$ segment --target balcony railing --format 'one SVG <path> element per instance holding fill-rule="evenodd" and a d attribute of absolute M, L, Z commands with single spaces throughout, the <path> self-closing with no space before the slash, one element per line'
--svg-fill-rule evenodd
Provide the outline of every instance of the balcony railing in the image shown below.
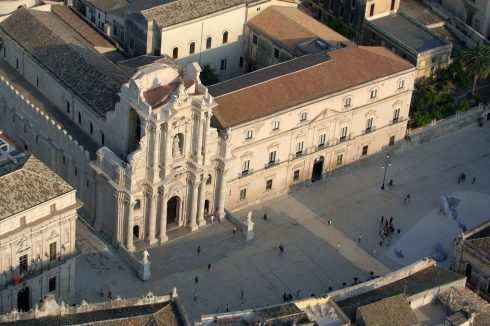
<path fill-rule="evenodd" d="M 264 168 L 270 168 L 279 164 L 280 162 L 280 160 L 276 160 L 272 162 L 266 163 Z"/>
<path fill-rule="evenodd" d="M 376 128 L 375 126 L 371 126 L 371 127 L 364 129 L 362 132 L 363 135 L 373 132 L 377 129 Z"/>
<path fill-rule="evenodd" d="M 391 120 L 390 120 L 389 124 L 392 125 L 403 121 L 404 119 L 401 117 L 397 117 L 399 118 L 395 118 Z"/>
<path fill-rule="evenodd" d="M 240 173 L 239 173 L 238 177 L 240 178 L 245 177 L 252 174 L 255 171 L 252 169 L 248 169 L 250 170 L 243 171 Z"/>

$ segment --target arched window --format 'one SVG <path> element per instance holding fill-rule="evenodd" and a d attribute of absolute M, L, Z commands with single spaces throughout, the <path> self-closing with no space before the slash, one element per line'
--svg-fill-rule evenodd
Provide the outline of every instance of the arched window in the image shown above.
<path fill-rule="evenodd" d="M 212 45 L 212 38 L 211 36 L 207 38 L 206 41 L 206 49 L 210 49 Z"/>
<path fill-rule="evenodd" d="M 178 47 L 174 47 L 172 53 L 172 57 L 173 59 L 177 59 L 178 57 Z"/>
<path fill-rule="evenodd" d="M 228 31 L 225 31 L 223 34 L 223 38 L 222 42 L 223 41 L 222 43 L 224 44 L 228 43 Z"/>
<path fill-rule="evenodd" d="M 141 207 L 141 202 L 138 198 L 135 202 L 134 206 L 134 210 L 139 210 Z"/>
<path fill-rule="evenodd" d="M 191 42 L 189 46 L 189 53 L 190 55 L 195 53 L 195 42 Z"/>

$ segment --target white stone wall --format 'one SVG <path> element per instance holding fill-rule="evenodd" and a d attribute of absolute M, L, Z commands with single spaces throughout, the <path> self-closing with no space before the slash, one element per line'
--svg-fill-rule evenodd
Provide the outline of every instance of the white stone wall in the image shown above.
<path fill-rule="evenodd" d="M 231 148 L 232 154 L 226 162 L 227 176 L 227 206 L 230 210 L 241 208 L 257 201 L 269 198 L 281 193 L 287 192 L 292 185 L 311 180 L 312 169 L 316 159 L 324 157 L 323 174 L 362 158 L 362 148 L 368 145 L 367 156 L 388 148 L 390 137 L 394 136 L 396 142 L 405 136 L 407 121 L 415 75 L 413 69 L 405 72 L 346 90 L 334 95 L 308 102 L 270 116 L 231 128 Z M 242 177 L 242 165 L 244 160 L 250 160 L 250 174 Z M 276 151 L 276 164 L 271 167 L 267 167 L 270 151 Z M 347 136 L 350 140 L 339 143 L 340 134 L 343 127 L 347 127 Z M 303 142 L 303 155 L 296 158 L 296 146 L 299 141 Z M 391 123 L 395 109 L 400 109 L 399 123 Z M 320 134 L 325 134 L 325 142 L 328 146 L 318 148 Z M 373 118 L 372 131 L 365 133 L 368 118 Z M 344 108 L 344 99 L 351 97 L 351 107 Z M 377 96 L 374 100 L 370 98 L 371 89 L 377 89 Z M 307 112 L 307 120 L 300 123 L 300 114 Z M 253 130 L 253 139 L 246 139 L 247 130 Z M 266 180 L 272 180 L 272 189 L 266 190 Z M 299 180 L 293 180 L 294 170 L 299 170 Z M 246 189 L 246 199 L 240 199 L 241 189 Z M 280 126 L 278 130 L 273 130 L 274 121 L 279 121 Z M 404 80 L 404 89 L 398 89 L 399 80 Z M 337 165 L 338 155 L 342 155 L 342 163 Z"/>

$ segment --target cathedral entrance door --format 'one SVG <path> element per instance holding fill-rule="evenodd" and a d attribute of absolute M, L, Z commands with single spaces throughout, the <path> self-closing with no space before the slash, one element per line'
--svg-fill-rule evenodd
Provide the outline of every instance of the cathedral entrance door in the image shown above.
<path fill-rule="evenodd" d="M 17 297 L 17 307 L 19 311 L 29 311 L 30 309 L 30 287 L 26 287 L 24 288 L 18 292 Z"/>
<path fill-rule="evenodd" d="M 323 168 L 324 160 L 323 156 L 320 156 L 320 157 L 316 159 L 313 166 L 312 173 L 311 181 L 314 182 L 320 180 L 322 176 L 322 172 Z"/>
<path fill-rule="evenodd" d="M 180 206 L 181 202 L 179 197 L 177 196 L 173 196 L 175 197 L 170 198 L 167 203 L 167 224 L 170 224 L 176 222 L 178 223 L 180 210 Z"/>

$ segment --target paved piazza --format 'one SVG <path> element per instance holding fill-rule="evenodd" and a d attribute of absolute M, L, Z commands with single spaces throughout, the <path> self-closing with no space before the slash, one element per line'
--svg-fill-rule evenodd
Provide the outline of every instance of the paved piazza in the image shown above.
<path fill-rule="evenodd" d="M 382 159 L 363 162 L 364 166 L 329 178 L 253 207 L 253 219 L 255 223 L 255 240 L 246 244 L 242 236 L 232 232 L 233 226 L 226 221 L 209 226 L 199 232 L 150 250 L 152 278 L 149 282 L 140 282 L 132 270 L 80 223 L 77 238 L 84 254 L 78 258 L 76 282 L 78 294 L 70 303 L 79 302 L 82 298 L 91 302 L 107 300 L 107 291 L 111 290 L 112 296 L 133 297 L 152 291 L 160 294 L 170 292 L 175 284 L 192 321 L 202 314 L 225 310 L 228 303 L 233 311 L 241 307 L 241 290 L 244 292 L 243 308 L 279 304 L 285 291 L 301 297 L 327 292 L 328 286 L 338 290 L 344 282 L 351 286 L 355 277 L 365 281 L 371 272 L 381 275 L 431 254 L 434 245 L 439 242 L 449 251 L 453 239 L 460 231 L 455 222 L 439 214 L 441 194 L 452 196 L 462 200 L 457 210 L 469 229 L 490 218 L 490 123 L 479 129 L 476 123 L 457 132 L 406 150 L 401 149 L 392 156 L 392 165 L 387 172 L 387 180 L 394 178 L 394 186 L 381 191 L 380 186 L 383 175 Z M 378 229 L 381 216 L 394 218 L 394 227 L 401 230 L 393 239 L 390 246 L 379 247 Z M 466 182 L 457 185 L 457 175 L 463 171 L 466 175 Z M 404 252 L 404 259 L 395 256 L 394 247 Z M 410 202 L 404 206 L 404 198 L 408 192 L 411 196 Z M 285 252 L 281 254 L 277 248 L 279 244 L 284 244 Z M 247 211 L 240 211 L 237 215 L 245 219 Z M 361 243 L 357 242 L 359 233 L 363 233 Z M 201 253 L 197 257 L 197 246 L 201 246 Z M 266 221 L 262 217 L 265 212 L 269 216 Z M 472 177 L 476 175 L 476 183 L 472 184 Z M 101 287 L 104 293 L 103 297 L 99 295 Z M 447 266 L 450 258 L 441 265 Z M 197 301 L 193 300 L 197 291 Z"/>

